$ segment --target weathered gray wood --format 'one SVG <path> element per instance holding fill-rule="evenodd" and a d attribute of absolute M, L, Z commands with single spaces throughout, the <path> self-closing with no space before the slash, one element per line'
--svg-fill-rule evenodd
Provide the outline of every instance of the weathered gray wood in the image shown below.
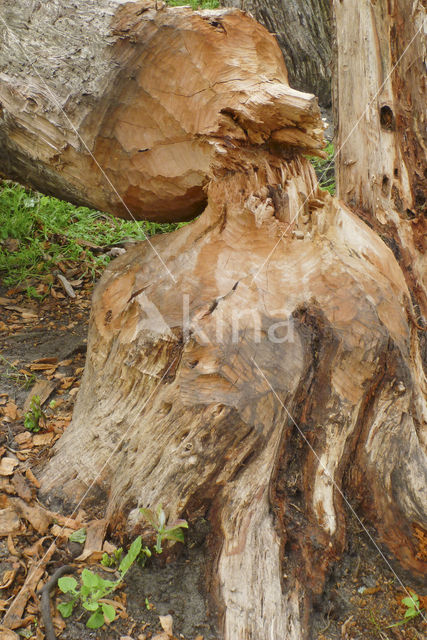
<path fill-rule="evenodd" d="M 338 196 L 370 224 L 393 251 L 403 270 L 415 307 L 414 321 L 419 325 L 421 342 L 427 371 L 427 134 L 426 120 L 427 86 L 424 80 L 427 55 L 427 24 L 426 3 L 421 1 L 395 0 L 385 3 L 362 0 L 356 3 L 342 3 L 336 0 L 335 7 L 337 30 L 337 147 L 339 154 L 337 165 Z"/>
<path fill-rule="evenodd" d="M 292 87 L 317 95 L 322 106 L 327 107 L 331 106 L 332 24 L 331 0 L 221 0 L 221 5 L 237 7 L 250 12 L 276 36 L 284 56 L 289 75 L 289 80 Z"/>

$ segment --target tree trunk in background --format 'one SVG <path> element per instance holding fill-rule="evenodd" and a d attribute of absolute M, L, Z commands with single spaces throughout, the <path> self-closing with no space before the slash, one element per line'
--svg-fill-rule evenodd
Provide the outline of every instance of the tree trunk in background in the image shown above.
<path fill-rule="evenodd" d="M 410 290 L 416 313 L 414 319 L 420 327 L 419 336 L 427 367 L 427 164 L 426 160 L 427 146 L 426 111 L 427 98 L 425 71 L 427 56 L 427 30 L 426 3 L 420 0 L 389 0 L 385 2 L 362 0 L 356 3 L 335 0 L 337 43 L 336 114 L 338 118 L 337 163 L 337 178 L 338 196 L 363 218 L 381 237 L 392 250 L 400 264 Z"/>
<path fill-rule="evenodd" d="M 219 0 L 225 6 L 233 6 L 251 12 L 271 33 L 275 34 L 284 56 L 288 71 L 290 84 L 299 90 L 311 92 L 318 96 L 319 102 L 322 106 L 327 107 L 331 106 L 331 68 L 332 46 L 332 23 L 331 0 Z"/>

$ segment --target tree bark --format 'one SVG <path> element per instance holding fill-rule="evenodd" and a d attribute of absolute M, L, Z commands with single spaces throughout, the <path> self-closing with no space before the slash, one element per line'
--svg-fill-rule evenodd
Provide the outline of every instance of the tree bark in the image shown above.
<path fill-rule="evenodd" d="M 245 116 L 240 106 L 244 101 L 265 103 L 274 73 L 286 83 L 286 69 L 262 27 L 230 10 L 203 13 L 165 7 L 157 12 L 154 3 L 145 1 L 125 3 L 119 0 L 76 1 L 69 6 L 61 0 L 41 3 L 28 0 L 18 5 L 11 0 L 5 0 L 1 9 L 0 31 L 3 44 L 0 54 L 0 172 L 29 186 L 73 202 L 109 211 L 122 217 L 163 221 L 176 221 L 190 219 L 200 213 L 206 204 L 205 188 L 218 143 L 228 136 L 244 136 Z M 220 73 L 206 63 L 217 58 L 224 60 Z M 265 47 L 267 42 L 266 56 L 253 55 L 258 46 Z M 287 121 L 283 113 L 274 127 L 279 130 Z M 242 43 L 241 49 L 229 44 L 238 41 Z M 257 132 L 255 136 L 268 137 L 269 133 Z M 312 146 L 319 147 L 318 135 Z M 293 109 L 290 96 L 287 109 Z"/>
<path fill-rule="evenodd" d="M 201 217 L 176 232 L 155 237 L 151 246 L 141 242 L 110 264 L 94 292 L 86 367 L 71 423 L 42 474 L 42 495 L 48 503 L 59 498 L 71 509 L 79 505 L 100 510 L 114 528 L 132 535 L 146 530 L 137 507 L 163 504 L 170 518 L 185 516 L 192 527 L 201 515 L 211 522 L 206 559 L 208 596 L 224 640 L 304 639 L 310 636 L 313 603 L 319 598 L 332 563 L 345 552 L 347 508 L 351 503 L 403 566 L 417 576 L 427 571 L 419 540 L 427 527 L 427 514 L 423 491 L 427 474 L 426 391 L 410 294 L 404 272 L 385 242 L 347 207 L 320 189 L 307 157 L 321 147 L 321 119 L 314 97 L 289 88 L 280 50 L 274 39 L 241 11 L 192 13 L 187 10 L 167 10 L 168 24 L 156 36 L 161 13 L 153 15 L 144 60 L 151 65 L 151 46 L 156 53 L 177 34 L 177 23 L 186 34 L 185 54 L 164 79 L 172 113 L 181 114 L 183 96 L 193 95 L 196 77 L 209 77 L 210 87 L 200 90 L 199 107 L 207 108 L 214 126 L 202 139 L 211 153 L 205 179 L 207 205 Z M 202 95 L 225 83 L 231 85 L 219 100 Z M 142 5 L 126 5 L 126 25 Z M 234 60 L 245 60 L 238 77 L 230 67 Z M 188 157 L 193 169 L 199 168 L 200 154 Z M 194 123 L 204 118 L 204 110 L 191 113 Z M 160 255 L 168 270 L 159 265 L 152 248 Z M 141 189 L 152 177 L 141 173 Z M 173 211 L 172 189 L 166 206 Z M 179 74 L 180 91 L 172 91 Z M 193 133 L 197 151 L 200 133 Z"/>
<path fill-rule="evenodd" d="M 321 105 L 325 107 L 331 106 L 331 73 L 332 51 L 332 21 L 331 0 L 220 0 L 224 6 L 234 6 L 252 13 L 259 22 L 275 35 L 283 53 L 288 71 L 291 86 L 303 91 L 308 91 L 317 95 Z"/>
<path fill-rule="evenodd" d="M 426 84 L 423 80 L 427 56 L 426 33 L 426 7 L 423 1 L 397 0 L 378 2 L 363 0 L 356 3 L 334 2 L 337 34 L 337 147 L 339 154 L 337 165 L 338 196 L 362 217 L 381 237 L 393 251 L 403 270 L 416 309 L 416 321 L 420 326 L 425 360 L 427 366 L 427 344 L 425 337 L 427 322 L 427 175 L 426 163 L 427 133 L 425 122 L 427 95 Z"/>

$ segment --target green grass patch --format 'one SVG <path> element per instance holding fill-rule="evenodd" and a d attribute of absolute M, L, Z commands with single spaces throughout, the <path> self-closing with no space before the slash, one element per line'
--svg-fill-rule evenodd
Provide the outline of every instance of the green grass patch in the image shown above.
<path fill-rule="evenodd" d="M 336 192 L 335 172 L 334 157 L 335 152 L 333 143 L 329 143 L 325 149 L 328 156 L 326 159 L 314 157 L 308 157 L 314 167 L 321 188 L 328 191 L 333 196 Z"/>
<path fill-rule="evenodd" d="M 166 0 L 166 3 L 170 6 L 191 6 L 192 10 L 203 9 L 214 9 L 219 8 L 219 0 Z"/>
<path fill-rule="evenodd" d="M 103 250 L 128 238 L 143 240 L 145 236 L 172 231 L 181 224 L 160 224 L 149 222 L 137 222 L 117 219 L 107 214 L 84 207 L 78 207 L 63 201 L 26 190 L 21 186 L 7 181 L 0 184 L 0 277 L 3 285 L 11 287 L 28 283 L 27 294 L 36 297 L 35 282 L 48 282 L 60 262 L 74 263 L 82 269 L 80 275 L 96 278 L 110 260 Z"/>

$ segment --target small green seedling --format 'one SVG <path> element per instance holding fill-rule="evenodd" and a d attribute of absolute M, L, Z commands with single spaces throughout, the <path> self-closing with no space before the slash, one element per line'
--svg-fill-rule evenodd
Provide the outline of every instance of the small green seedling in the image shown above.
<path fill-rule="evenodd" d="M 104 553 L 101 559 L 101 565 L 110 568 L 115 567 L 119 565 L 121 561 L 123 553 L 123 548 L 121 547 L 117 549 L 111 554 Z"/>
<path fill-rule="evenodd" d="M 123 554 L 123 548 L 121 547 L 117 549 L 111 554 L 104 553 L 101 559 L 101 565 L 105 567 L 111 568 L 119 566 L 121 562 Z M 145 565 L 146 560 L 152 556 L 150 549 L 144 545 L 141 550 L 136 560 L 141 566 Z"/>
<path fill-rule="evenodd" d="M 71 576 L 65 576 L 58 579 L 58 587 L 64 594 L 68 594 L 69 599 L 60 603 L 57 608 L 65 619 L 70 616 L 74 608 L 78 603 L 91 614 L 86 624 L 87 628 L 95 629 L 100 628 L 104 623 L 108 624 L 115 620 L 116 614 L 115 607 L 104 599 L 119 587 L 125 576 L 140 554 L 142 546 L 141 536 L 138 536 L 131 545 L 127 554 L 121 561 L 118 569 L 120 576 L 116 581 L 107 580 L 87 569 L 82 570 L 80 588 L 76 579 Z"/>
<path fill-rule="evenodd" d="M 86 538 L 86 530 L 84 527 L 73 532 L 69 537 L 69 541 L 77 543 L 82 544 L 85 542 Z"/>
<path fill-rule="evenodd" d="M 29 411 L 25 414 L 24 419 L 24 425 L 26 429 L 30 431 L 35 433 L 39 432 L 41 428 L 40 421 L 45 416 L 42 410 L 40 400 L 40 396 L 34 395 L 31 400 L 30 405 Z"/>
<path fill-rule="evenodd" d="M 410 596 L 406 597 L 402 599 L 402 605 L 406 607 L 406 611 L 403 619 L 393 624 L 387 626 L 386 628 L 391 628 L 403 625 L 404 624 L 421 614 L 422 610 L 420 606 L 420 602 L 419 597 L 416 593 L 410 590 Z"/>
<path fill-rule="evenodd" d="M 156 542 L 154 549 L 158 555 L 162 553 L 162 542 L 165 540 L 184 542 L 184 533 L 181 529 L 188 528 L 188 524 L 186 520 L 180 519 L 166 525 L 166 515 L 160 503 L 155 510 L 145 508 L 141 508 L 140 511 L 144 517 L 154 529 L 157 533 Z"/>

